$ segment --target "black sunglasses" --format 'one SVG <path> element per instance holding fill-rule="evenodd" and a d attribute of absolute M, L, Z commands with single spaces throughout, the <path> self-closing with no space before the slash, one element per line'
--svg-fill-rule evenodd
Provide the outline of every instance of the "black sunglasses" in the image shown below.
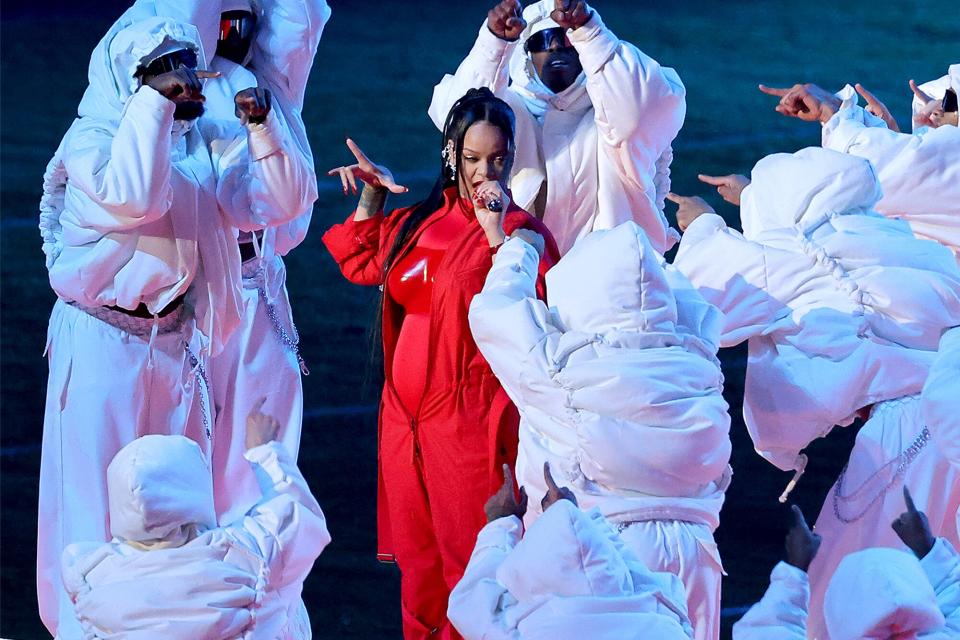
<path fill-rule="evenodd" d="M 555 27 L 540 31 L 531 35 L 525 42 L 525 50 L 529 53 L 536 53 L 548 51 L 554 49 L 563 49 L 574 48 L 566 34 L 566 30 L 560 27 Z"/>
<path fill-rule="evenodd" d="M 163 55 L 152 61 L 148 64 L 139 68 L 136 75 L 141 76 L 156 76 L 179 69 L 181 65 L 191 69 L 196 69 L 198 64 L 198 60 L 196 52 L 190 49 L 181 49 Z"/>
<path fill-rule="evenodd" d="M 942 110 L 946 113 L 958 112 L 958 97 L 956 91 L 952 88 L 946 90 L 941 104 Z"/>

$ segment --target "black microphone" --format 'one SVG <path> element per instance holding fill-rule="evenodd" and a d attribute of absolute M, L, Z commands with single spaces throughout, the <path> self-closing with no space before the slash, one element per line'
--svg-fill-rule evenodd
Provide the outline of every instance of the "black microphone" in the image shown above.
<path fill-rule="evenodd" d="M 486 208 L 490 211 L 494 213 L 501 213 L 503 210 L 503 204 L 501 198 L 494 198 L 486 201 Z"/>

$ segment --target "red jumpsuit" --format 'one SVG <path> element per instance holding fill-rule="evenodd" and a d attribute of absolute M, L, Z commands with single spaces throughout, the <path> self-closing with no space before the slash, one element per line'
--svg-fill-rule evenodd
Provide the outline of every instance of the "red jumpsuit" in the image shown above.
<path fill-rule="evenodd" d="M 472 204 L 459 198 L 455 186 L 446 190 L 441 207 L 423 222 L 385 276 L 382 266 L 409 208 L 356 223 L 352 217 L 328 230 L 322 239 L 346 278 L 357 284 L 383 285 L 383 337 L 385 376 L 379 419 L 378 557 L 397 561 L 401 572 L 401 602 L 404 638 L 459 638 L 445 618 L 449 592 L 462 576 L 480 529 L 485 523 L 483 504 L 502 483 L 501 463 L 515 463 L 519 416 L 472 339 L 468 323 L 468 309 L 473 296 L 481 290 L 493 259 L 486 237 L 474 215 Z M 503 223 L 507 234 L 520 227 L 536 230 L 548 240 L 537 292 L 544 296 L 543 274 L 560 257 L 551 235 L 538 220 L 511 204 Z"/>

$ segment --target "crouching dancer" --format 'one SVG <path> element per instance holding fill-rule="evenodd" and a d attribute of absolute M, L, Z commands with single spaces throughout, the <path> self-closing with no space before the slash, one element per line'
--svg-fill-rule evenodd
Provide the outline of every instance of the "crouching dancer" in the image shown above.
<path fill-rule="evenodd" d="M 720 587 L 722 568 L 713 535 L 730 477 L 729 415 L 722 394 L 722 376 L 716 356 L 720 317 L 676 272 L 668 275 L 642 229 L 632 221 L 585 237 L 546 275 L 550 308 L 536 298 L 535 287 L 541 239 L 518 230 L 498 251 L 482 292 L 473 299 L 469 321 L 476 343 L 521 413 L 517 474 L 519 482 L 533 492 L 546 490 L 540 470 L 545 461 L 576 490 L 585 509 L 596 508 L 619 529 L 625 543 L 652 570 L 678 574 L 686 589 L 689 614 L 698 639 L 719 638 Z M 525 517 L 529 526 L 542 514 L 535 504 Z"/>
<path fill-rule="evenodd" d="M 906 510 L 892 523 L 891 528 L 912 554 L 899 549 L 872 548 L 855 552 L 844 558 L 831 578 L 824 605 L 826 624 L 831 640 L 897 640 L 901 639 L 946 640 L 958 637 L 960 633 L 960 556 L 948 540 L 934 537 L 925 514 L 916 508 L 908 490 L 903 488 Z M 807 571 L 820 546 L 820 536 L 811 532 L 798 508 L 794 506 L 794 523 L 786 539 L 787 561 L 777 565 L 771 575 L 771 584 L 763 599 L 749 610 L 733 629 L 733 640 L 806 640 L 810 592 Z"/>
<path fill-rule="evenodd" d="M 127 445 L 114 458 L 107 470 L 112 541 L 105 544 L 94 542 L 71 544 L 63 554 L 64 582 L 85 638 L 158 638 L 191 640 L 196 638 L 303 639 L 312 635 L 300 596 L 303 582 L 317 557 L 330 541 L 324 515 L 291 457 L 276 440 L 280 424 L 276 419 L 261 413 L 262 399 L 247 417 L 245 458 L 252 464 L 264 496 L 244 517 L 223 527 L 217 527 L 210 469 L 197 443 L 181 436 L 147 435 Z"/>
<path fill-rule="evenodd" d="M 521 538 L 521 520 L 526 509 L 526 494 L 522 488 L 518 504 L 508 466 L 503 465 L 504 485 L 485 505 L 488 524 L 482 529 L 464 576 L 451 593 L 448 617 L 467 640 L 535 640 L 578 640 L 588 637 L 595 640 L 690 639 L 692 631 L 687 618 L 683 589 L 677 577 L 669 573 L 653 573 L 635 556 L 596 509 L 585 513 L 578 508 L 576 498 L 569 488 L 555 485 L 547 463 L 543 466 L 547 490 L 541 502 L 542 515 Z"/>

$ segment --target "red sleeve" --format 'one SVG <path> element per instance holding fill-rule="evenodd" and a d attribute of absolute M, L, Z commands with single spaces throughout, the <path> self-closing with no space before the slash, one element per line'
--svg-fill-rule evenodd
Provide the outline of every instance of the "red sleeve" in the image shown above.
<path fill-rule="evenodd" d="M 515 214 L 507 216 L 504 221 L 504 230 L 507 236 L 518 228 L 525 228 L 535 231 L 545 238 L 545 249 L 539 264 L 539 273 L 536 285 L 537 297 L 546 301 L 546 286 L 545 275 L 548 270 L 559 261 L 561 256 L 555 240 L 547 227 L 540 220 L 521 210 Z"/>
<path fill-rule="evenodd" d="M 359 222 L 354 220 L 354 211 L 343 223 L 332 226 L 322 237 L 323 242 L 338 265 L 344 277 L 355 284 L 374 286 L 383 284 L 383 266 L 390 248 L 396 223 L 403 217 L 403 211 L 397 211 L 387 217 L 381 212 L 370 218 Z"/>

